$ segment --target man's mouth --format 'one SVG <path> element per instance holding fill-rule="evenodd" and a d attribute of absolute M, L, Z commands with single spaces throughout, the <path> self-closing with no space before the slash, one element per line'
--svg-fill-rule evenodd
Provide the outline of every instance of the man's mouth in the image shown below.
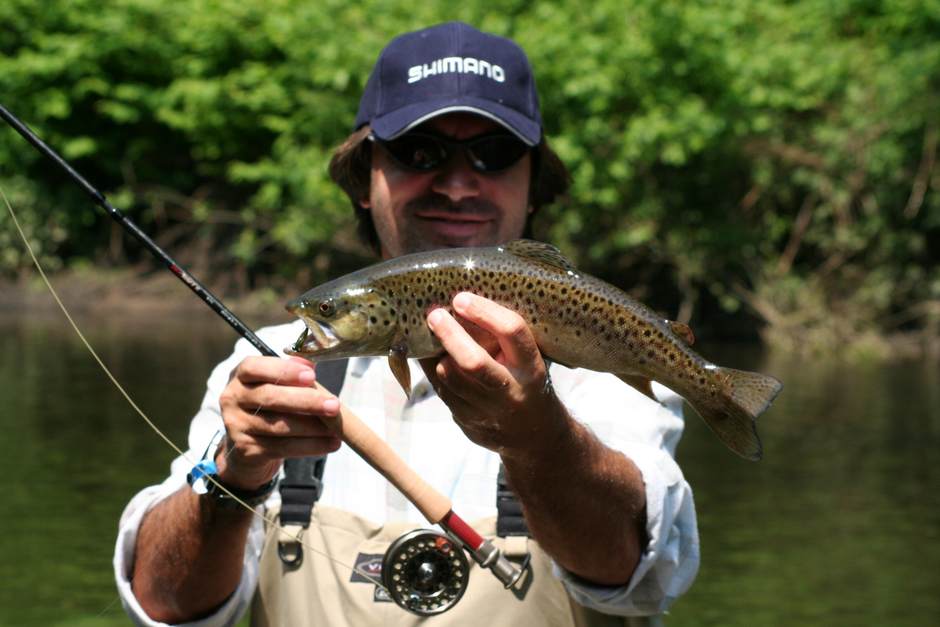
<path fill-rule="evenodd" d="M 447 237 L 462 238 L 470 237 L 479 232 L 482 227 L 492 221 L 492 217 L 480 214 L 455 213 L 446 211 L 423 211 L 415 214 L 416 218 L 436 232 Z"/>

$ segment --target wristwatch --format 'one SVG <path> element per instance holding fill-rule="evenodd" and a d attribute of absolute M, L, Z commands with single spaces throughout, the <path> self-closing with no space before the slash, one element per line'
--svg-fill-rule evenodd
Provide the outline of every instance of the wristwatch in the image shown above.
<path fill-rule="evenodd" d="M 219 480 L 214 456 L 223 445 L 224 441 L 224 432 L 220 431 L 212 439 L 203 454 L 202 458 L 190 471 L 187 475 L 187 483 L 198 495 L 208 497 L 220 507 L 227 509 L 236 509 L 245 505 L 253 508 L 263 503 L 271 493 L 277 484 L 279 479 L 277 474 L 268 482 L 253 490 L 246 490 L 229 486 Z M 214 452 L 210 458 L 210 451 Z"/>
<path fill-rule="evenodd" d="M 212 500 L 220 507 L 226 509 L 237 509 L 241 507 L 240 501 L 252 508 L 263 503 L 274 489 L 278 481 L 277 475 L 268 482 L 253 490 L 246 490 L 231 487 L 219 481 L 217 476 L 213 476 L 214 481 L 206 480 L 206 490 L 204 495 Z M 221 489 L 219 484 L 231 493 L 227 493 Z"/>

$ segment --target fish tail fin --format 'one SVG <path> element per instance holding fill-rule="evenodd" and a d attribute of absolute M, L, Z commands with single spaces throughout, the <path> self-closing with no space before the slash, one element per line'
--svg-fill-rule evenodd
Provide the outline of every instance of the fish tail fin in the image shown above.
<path fill-rule="evenodd" d="M 723 443 L 740 456 L 753 461 L 759 460 L 762 456 L 762 445 L 756 429 L 756 418 L 767 409 L 782 388 L 782 383 L 773 377 L 759 373 L 719 367 L 716 371 L 720 387 L 719 399 L 700 404 L 692 403 L 693 408 L 698 412 Z"/>

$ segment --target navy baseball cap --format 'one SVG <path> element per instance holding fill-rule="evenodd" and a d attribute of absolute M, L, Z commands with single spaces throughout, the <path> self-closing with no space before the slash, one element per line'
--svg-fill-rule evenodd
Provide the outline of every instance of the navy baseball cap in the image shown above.
<path fill-rule="evenodd" d="M 464 23 L 450 22 L 395 37 L 381 52 L 363 93 L 355 123 L 357 129 L 368 123 L 378 139 L 391 140 L 433 117 L 452 112 L 470 112 L 492 119 L 532 146 L 540 144 L 542 132 L 540 112 L 534 77 L 528 60 L 523 50 L 509 39 L 482 32 Z"/>

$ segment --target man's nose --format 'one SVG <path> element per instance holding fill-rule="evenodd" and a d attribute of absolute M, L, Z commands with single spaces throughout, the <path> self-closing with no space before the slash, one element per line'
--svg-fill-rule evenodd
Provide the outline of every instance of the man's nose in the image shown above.
<path fill-rule="evenodd" d="M 479 174 L 473 170 L 462 151 L 458 151 L 458 153 L 452 156 L 437 173 L 432 182 L 432 191 L 448 196 L 451 201 L 457 202 L 463 199 L 477 196 L 480 192 L 479 181 Z"/>

